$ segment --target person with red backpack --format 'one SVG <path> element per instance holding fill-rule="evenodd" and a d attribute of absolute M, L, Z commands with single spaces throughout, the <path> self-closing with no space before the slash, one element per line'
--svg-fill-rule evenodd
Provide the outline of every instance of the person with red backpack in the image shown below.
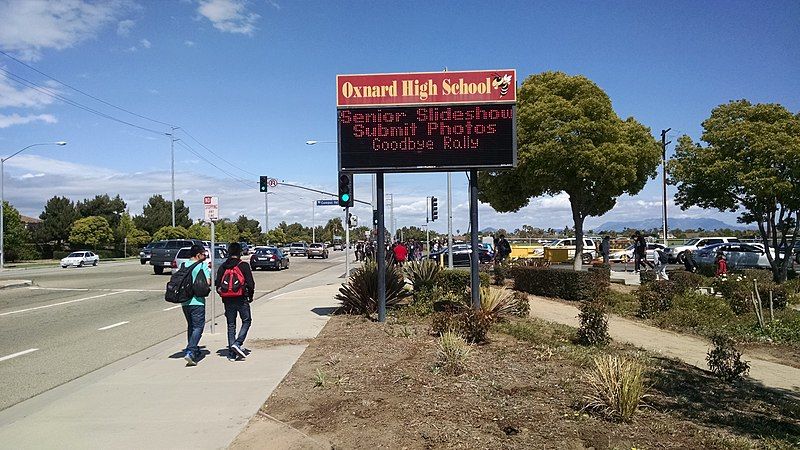
<path fill-rule="evenodd" d="M 242 248 L 238 242 L 228 244 L 228 258 L 218 269 L 216 277 L 216 289 L 223 302 L 227 324 L 228 346 L 228 360 L 233 361 L 246 358 L 246 353 L 243 344 L 252 321 L 250 308 L 255 288 L 255 283 L 250 265 L 241 260 Z M 242 323 L 238 336 L 236 335 L 237 315 L 241 318 Z"/>

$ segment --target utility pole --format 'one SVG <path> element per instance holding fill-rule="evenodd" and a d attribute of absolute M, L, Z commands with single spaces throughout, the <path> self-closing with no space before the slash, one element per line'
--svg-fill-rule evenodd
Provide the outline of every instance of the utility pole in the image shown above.
<path fill-rule="evenodd" d="M 390 236 L 390 242 L 394 242 L 395 238 L 395 227 L 393 209 L 394 204 L 393 199 L 393 194 L 386 194 L 389 198 L 389 202 L 390 216 L 389 220 Z"/>
<path fill-rule="evenodd" d="M 170 136 L 171 144 L 171 219 L 173 229 L 176 225 L 175 202 L 175 167 L 174 148 L 174 144 L 177 139 L 174 136 L 174 131 L 180 127 L 172 127 L 172 132 L 167 134 Z"/>
<path fill-rule="evenodd" d="M 452 221 L 453 217 L 452 208 L 452 179 L 451 172 L 447 172 L 447 213 L 448 219 L 447 223 L 448 241 L 448 268 L 453 270 L 453 259 L 452 248 L 453 244 Z"/>
<path fill-rule="evenodd" d="M 427 251 L 429 258 L 431 253 L 430 236 L 429 230 L 430 214 L 430 210 L 429 201 L 430 197 L 426 197 L 426 235 Z"/>
<path fill-rule="evenodd" d="M 315 234 L 315 207 L 316 201 L 312 199 L 312 243 L 316 243 Z"/>
<path fill-rule="evenodd" d="M 667 208 L 667 193 L 666 170 L 666 146 L 672 142 L 670 141 L 666 141 L 666 135 L 672 128 L 668 128 L 661 131 L 662 161 L 662 180 L 663 196 L 662 200 L 663 206 L 663 243 L 666 247 L 668 244 L 668 231 Z"/>

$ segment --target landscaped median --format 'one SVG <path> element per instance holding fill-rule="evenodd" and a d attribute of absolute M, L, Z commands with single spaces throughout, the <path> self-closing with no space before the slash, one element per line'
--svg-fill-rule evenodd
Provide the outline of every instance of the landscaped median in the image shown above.
<path fill-rule="evenodd" d="M 592 316 L 578 329 L 528 317 L 528 296 L 486 284 L 481 290 L 481 310 L 469 308 L 468 272 L 442 271 L 424 264 L 407 266 L 405 276 L 414 282 L 414 290 L 392 282 L 392 302 L 386 323 L 374 322 L 373 287 L 362 282 L 359 295 L 353 297 L 354 283 L 342 290 L 338 298 L 357 314 L 345 314 L 332 318 L 250 424 L 269 423 L 271 427 L 250 426 L 231 448 L 251 448 L 277 442 L 293 442 L 300 448 L 653 448 L 789 448 L 800 443 L 799 411 L 796 400 L 743 381 L 730 383 L 682 362 L 662 358 L 625 344 L 591 339 L 595 345 L 587 345 L 587 336 L 602 337 L 605 319 Z M 374 276 L 374 268 L 367 266 L 351 276 L 351 281 Z M 400 272 L 390 272 L 388 277 L 402 279 Z"/>

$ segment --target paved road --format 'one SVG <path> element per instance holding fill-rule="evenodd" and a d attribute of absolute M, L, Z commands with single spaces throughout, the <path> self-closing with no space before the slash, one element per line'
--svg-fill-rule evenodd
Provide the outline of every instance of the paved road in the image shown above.
<path fill-rule="evenodd" d="M 97 267 L 9 270 L 2 273 L 0 279 L 29 279 L 34 286 L 0 290 L 0 376 L 4 387 L 0 392 L 0 410 L 123 358 L 185 331 L 185 322 L 180 308 L 163 301 L 163 290 L 170 274 L 154 275 L 150 266 L 143 266 L 136 261 L 101 264 Z M 279 272 L 258 271 L 254 274 L 257 286 L 256 300 L 287 284 L 342 262 L 345 254 L 337 252 L 328 260 L 308 260 L 304 258 L 292 258 L 290 269 Z M 216 320 L 218 332 L 225 326 L 225 319 Z M 223 311 L 218 303 L 217 316 Z"/>

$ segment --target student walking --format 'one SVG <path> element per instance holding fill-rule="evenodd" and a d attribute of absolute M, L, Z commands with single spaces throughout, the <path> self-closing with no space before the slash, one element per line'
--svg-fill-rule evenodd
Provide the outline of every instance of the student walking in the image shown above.
<path fill-rule="evenodd" d="M 610 236 L 604 236 L 600 244 L 599 248 L 599 252 L 602 256 L 604 265 L 609 263 L 610 249 Z"/>
<path fill-rule="evenodd" d="M 657 280 L 670 280 L 666 271 L 668 263 L 668 256 L 664 250 L 659 247 L 655 247 L 653 254 L 653 261 L 655 268 Z"/>
<path fill-rule="evenodd" d="M 184 358 L 187 362 L 187 366 L 196 366 L 200 357 L 199 344 L 205 323 L 205 296 L 199 296 L 197 290 L 195 290 L 195 295 L 188 300 L 182 303 L 182 308 L 187 324 L 187 345 Z M 211 269 L 203 262 L 206 258 L 205 250 L 203 246 L 196 244 L 190 248 L 191 260 L 182 264 L 185 266 L 193 264 L 192 275 L 193 285 L 202 284 L 204 280 L 211 280 Z"/>
<path fill-rule="evenodd" d="M 235 361 L 239 359 L 245 359 L 246 353 L 243 345 L 252 322 L 250 306 L 255 288 L 255 284 L 250 265 L 246 262 L 241 261 L 242 247 L 238 242 L 228 244 L 228 258 L 218 269 L 215 279 L 218 293 L 223 301 L 227 326 L 228 350 L 228 361 Z M 236 332 L 237 316 L 241 319 L 241 327 L 237 336 Z"/>

